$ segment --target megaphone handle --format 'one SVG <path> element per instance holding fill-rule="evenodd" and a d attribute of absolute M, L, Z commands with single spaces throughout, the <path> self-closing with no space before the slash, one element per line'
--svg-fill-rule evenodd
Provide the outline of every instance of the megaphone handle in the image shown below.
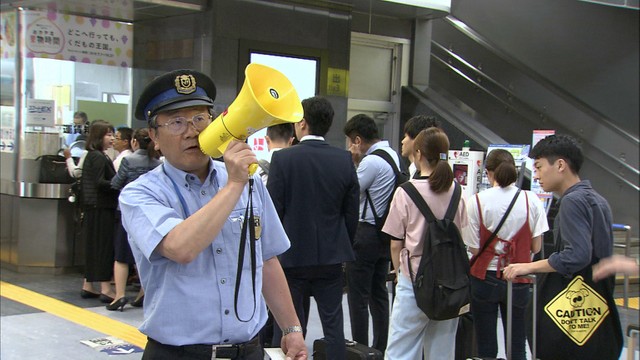
<path fill-rule="evenodd" d="M 257 170 L 259 166 L 257 163 L 251 163 L 253 164 L 249 165 L 248 173 L 249 177 L 253 176 Z"/>

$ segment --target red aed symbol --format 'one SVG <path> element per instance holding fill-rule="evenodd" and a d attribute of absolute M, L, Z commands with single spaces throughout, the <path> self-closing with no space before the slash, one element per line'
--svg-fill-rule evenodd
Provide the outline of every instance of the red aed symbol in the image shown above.
<path fill-rule="evenodd" d="M 456 151 L 454 151 L 454 158 L 457 158 L 458 156 L 458 152 Z"/>
<path fill-rule="evenodd" d="M 256 151 L 265 151 L 265 139 L 261 137 L 262 138 L 254 138 L 253 141 L 253 150 Z"/>

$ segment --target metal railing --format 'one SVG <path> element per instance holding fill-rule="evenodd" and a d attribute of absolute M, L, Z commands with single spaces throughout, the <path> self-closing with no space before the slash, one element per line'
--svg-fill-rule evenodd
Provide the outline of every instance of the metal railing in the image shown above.
<path fill-rule="evenodd" d="M 625 232 L 625 242 L 622 244 L 614 242 L 614 247 L 624 249 L 624 254 L 626 257 L 630 257 L 631 239 L 631 228 L 629 225 L 619 224 L 613 224 L 613 232 Z M 629 294 L 629 275 L 624 273 L 623 292 L 623 304 L 624 308 L 628 308 Z"/>
<path fill-rule="evenodd" d="M 638 325 L 629 325 L 627 328 L 627 335 L 628 339 L 627 348 L 627 360 L 635 360 L 635 349 L 639 342 L 640 338 L 640 329 Z"/>

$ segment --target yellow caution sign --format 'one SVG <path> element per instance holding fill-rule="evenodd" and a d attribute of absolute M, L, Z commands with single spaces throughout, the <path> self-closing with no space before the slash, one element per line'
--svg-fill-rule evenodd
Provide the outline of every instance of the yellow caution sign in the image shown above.
<path fill-rule="evenodd" d="M 609 308 L 605 299 L 588 285 L 584 281 L 583 276 L 577 276 L 571 283 L 545 306 L 545 311 L 562 331 L 580 347 L 587 342 L 609 313 Z"/>

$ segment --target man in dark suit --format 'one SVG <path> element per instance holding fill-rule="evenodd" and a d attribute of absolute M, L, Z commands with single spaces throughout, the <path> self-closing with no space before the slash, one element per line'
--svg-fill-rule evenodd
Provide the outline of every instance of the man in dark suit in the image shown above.
<path fill-rule="evenodd" d="M 350 152 L 329 145 L 324 138 L 332 123 L 334 112 L 330 103 L 324 98 L 314 97 L 303 100 L 304 118 L 295 125 L 296 137 L 301 140 L 298 145 L 273 153 L 267 186 L 291 244 L 291 248 L 279 257 L 286 276 L 297 313 L 305 333 L 307 316 L 303 307 L 304 298 L 311 295 L 315 297 L 327 344 L 327 359 L 345 359 L 345 351 L 342 303 L 343 286 L 342 263 L 354 260 L 352 245 L 358 223 L 359 185 Z"/>

